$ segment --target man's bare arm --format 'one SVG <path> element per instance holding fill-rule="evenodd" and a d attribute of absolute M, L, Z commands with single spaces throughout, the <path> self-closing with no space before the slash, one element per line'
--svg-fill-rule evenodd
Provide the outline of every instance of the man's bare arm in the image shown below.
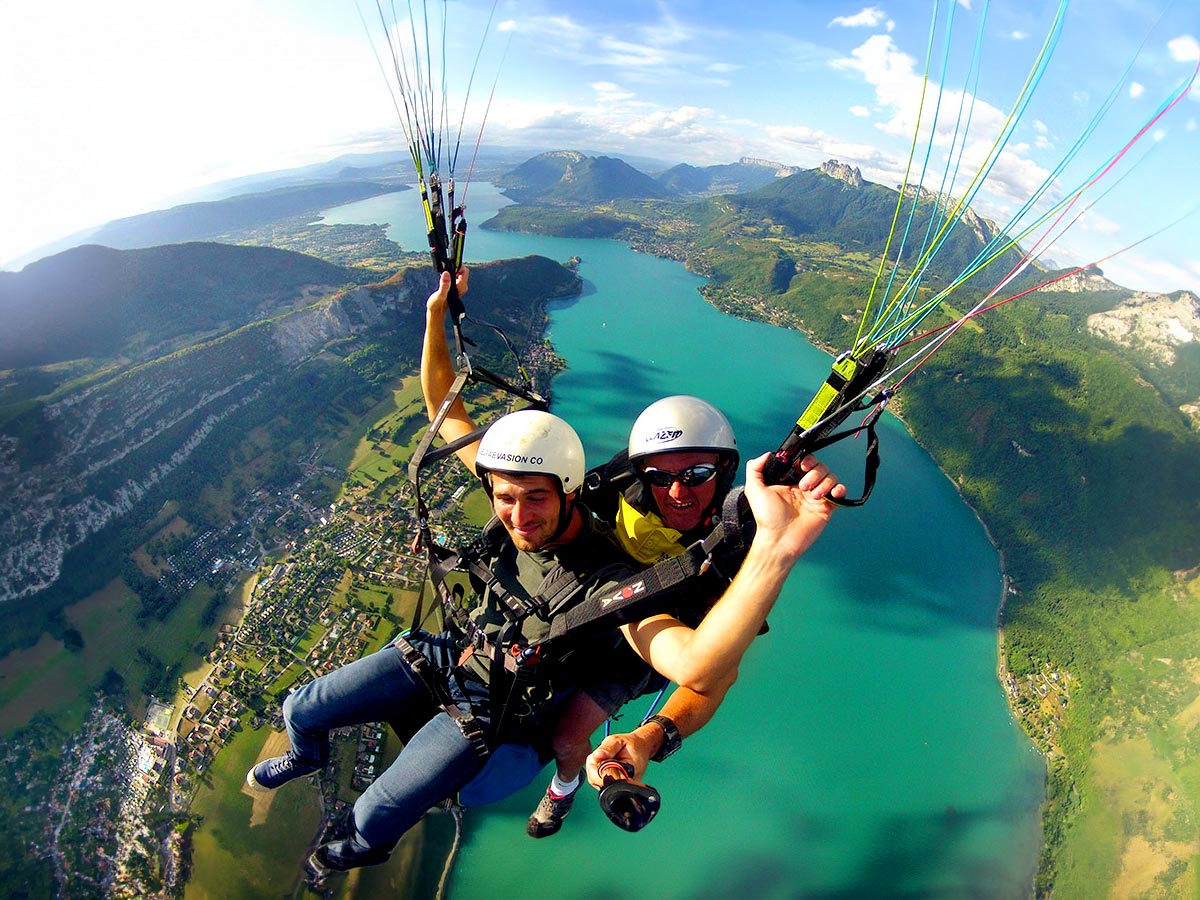
<path fill-rule="evenodd" d="M 589 782 L 598 789 L 603 786 L 598 771 L 599 764 L 606 760 L 614 759 L 634 765 L 634 780 L 643 781 L 650 758 L 660 750 L 665 740 L 665 734 L 661 726 L 654 722 L 647 722 L 628 733 L 608 735 L 587 758 L 586 766 Z M 659 713 L 674 723 L 682 738 L 687 738 L 701 729 L 713 716 L 736 677 L 736 672 L 710 693 L 701 694 L 684 687 L 677 688 L 670 696 Z"/>
<path fill-rule="evenodd" d="M 645 660 L 672 682 L 708 694 L 728 678 L 759 631 L 795 563 L 822 532 L 835 507 L 824 498 L 845 495 L 846 487 L 814 457 L 807 457 L 801 464 L 805 473 L 796 486 L 764 485 L 762 474 L 766 454 L 748 464 L 746 494 L 757 521 L 757 532 L 739 572 L 716 604 L 694 631 L 669 615 L 655 616 L 621 627 L 628 641 Z"/>
<path fill-rule="evenodd" d="M 451 280 L 450 272 L 441 273 L 438 289 L 427 299 L 426 322 L 422 348 L 421 371 L 421 382 L 428 418 L 433 421 L 444 402 L 457 374 L 450 352 L 446 334 L 446 318 Z M 470 433 L 476 428 L 460 397 L 452 402 L 439 430 L 440 436 L 448 442 Z M 457 451 L 457 455 L 473 473 L 478 446 L 477 441 Z M 469 272 L 464 266 L 459 272 L 456 282 L 460 296 L 467 292 Z"/>

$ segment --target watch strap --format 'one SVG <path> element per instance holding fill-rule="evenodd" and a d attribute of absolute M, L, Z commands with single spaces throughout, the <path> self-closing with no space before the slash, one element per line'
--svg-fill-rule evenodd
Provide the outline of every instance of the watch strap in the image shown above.
<path fill-rule="evenodd" d="M 669 718 L 662 715 L 656 714 L 649 717 L 646 721 L 657 723 L 664 733 L 664 740 L 658 751 L 650 757 L 652 761 L 661 762 L 680 749 L 682 742 L 682 737 L 675 723 Z"/>

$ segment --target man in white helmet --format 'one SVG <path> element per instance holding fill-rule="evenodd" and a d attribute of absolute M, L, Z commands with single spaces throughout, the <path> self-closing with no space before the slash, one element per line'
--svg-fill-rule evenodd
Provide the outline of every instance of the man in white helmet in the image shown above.
<path fill-rule="evenodd" d="M 286 698 L 282 709 L 291 747 L 287 754 L 258 763 L 246 776 L 252 790 L 271 790 L 323 768 L 328 760 L 330 730 L 373 721 L 389 721 L 406 740 L 401 754 L 356 801 L 341 836 L 320 846 L 309 860 L 310 871 L 319 876 L 385 861 L 398 840 L 427 810 L 459 790 L 481 771 L 495 731 L 506 741 L 528 741 L 559 687 L 553 666 L 529 666 L 532 676 L 513 679 L 513 672 L 494 666 L 544 638 L 547 624 L 534 615 L 513 626 L 503 611 L 504 595 L 532 595 L 558 565 L 583 573 L 580 600 L 608 589 L 634 571 L 606 536 L 594 532 L 573 502 L 585 473 L 584 449 L 577 435 L 563 420 L 544 411 L 524 410 L 500 418 L 473 449 L 475 470 L 480 474 L 507 539 L 487 563 L 496 581 L 485 586 L 459 628 L 435 635 L 422 632 L 404 634 L 387 647 L 298 688 Z"/>
<path fill-rule="evenodd" d="M 766 486 L 761 478 L 765 455 L 749 464 L 746 492 L 757 524 L 756 536 L 735 579 L 707 599 L 717 601 L 705 615 L 702 607 L 687 621 L 666 613 L 621 626 L 623 636 L 639 657 L 679 687 L 661 716 L 645 728 L 658 732 L 667 752 L 706 722 L 734 680 L 738 663 L 763 623 L 794 563 L 818 536 L 832 513 L 825 496 L 845 496 L 845 487 L 812 456 L 800 462 L 805 474 L 796 487 Z M 663 521 L 653 527 L 648 515 L 635 516 L 632 506 L 616 514 L 624 548 L 643 565 L 676 554 L 690 538 L 708 524 L 735 475 L 738 459 L 732 430 L 718 410 L 695 398 L 684 398 L 668 409 L 650 407 L 632 431 L 630 456 Z M 563 717 L 574 722 L 573 735 L 561 735 L 554 749 L 561 753 L 555 778 L 526 829 L 535 838 L 556 832 L 578 789 L 591 731 L 644 688 L 647 670 L 616 653 L 612 644 L 596 638 L 591 656 L 585 647 L 576 652 L 573 677 L 584 688 L 573 693 Z M 423 392 L 432 419 L 456 378 L 444 327 L 451 279 L 443 274 L 439 289 L 429 298 L 421 369 Z M 448 442 L 470 435 L 476 427 L 460 400 L 453 401 L 439 433 Z M 472 443 L 457 452 L 468 467 L 478 471 L 484 458 Z M 467 273 L 464 269 L 457 282 L 460 294 L 466 293 Z M 649 740 L 635 744 L 651 753 L 661 750 Z M 584 520 L 590 514 L 576 504 L 570 508 Z M 657 425 L 660 413 L 670 413 Z"/>
<path fill-rule="evenodd" d="M 486 578 L 472 579 L 480 588 L 458 622 L 439 635 L 418 631 L 402 635 L 385 648 L 300 687 L 285 698 L 282 711 L 291 746 L 286 754 L 256 764 L 246 776 L 251 790 L 266 791 L 321 770 L 329 759 L 331 729 L 372 721 L 388 721 L 406 742 L 400 755 L 358 798 L 339 835 L 319 847 L 308 862 L 314 876 L 383 862 L 404 833 L 433 806 L 458 792 L 480 772 L 494 742 L 530 742 L 553 698 L 568 689 L 554 660 L 542 661 L 535 650 L 547 631 L 547 622 L 534 614 L 514 623 L 510 603 L 533 597 L 550 574 L 571 572 L 575 578 L 568 597 L 582 601 L 608 590 L 636 570 L 608 537 L 591 528 L 591 518 L 574 505 L 586 471 L 583 446 L 574 430 L 559 417 L 539 410 L 523 410 L 502 417 L 463 454 L 483 482 L 501 528 L 485 561 Z"/>

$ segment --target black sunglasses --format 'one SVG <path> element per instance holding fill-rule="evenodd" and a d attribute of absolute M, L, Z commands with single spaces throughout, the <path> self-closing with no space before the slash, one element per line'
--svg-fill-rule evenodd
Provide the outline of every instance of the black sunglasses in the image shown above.
<path fill-rule="evenodd" d="M 642 474 L 651 485 L 661 488 L 668 488 L 676 481 L 686 488 L 699 486 L 713 479 L 718 471 L 718 466 L 710 463 L 703 463 L 690 466 L 677 473 L 651 467 L 642 470 Z"/>

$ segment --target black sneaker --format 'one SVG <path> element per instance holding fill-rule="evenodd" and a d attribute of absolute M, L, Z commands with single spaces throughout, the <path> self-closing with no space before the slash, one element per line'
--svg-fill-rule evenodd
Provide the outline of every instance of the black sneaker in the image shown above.
<path fill-rule="evenodd" d="M 262 792 L 273 790 L 292 780 L 319 771 L 323 766 L 298 760 L 291 751 L 284 755 L 267 759 L 257 764 L 247 773 L 246 782 L 251 790 Z"/>
<path fill-rule="evenodd" d="M 380 864 L 389 859 L 390 849 L 364 847 L 352 838 L 346 838 L 328 842 L 319 846 L 309 858 L 306 865 L 311 872 L 322 880 L 334 872 L 343 872 L 355 868 Z"/>
<path fill-rule="evenodd" d="M 555 834 L 561 827 L 563 820 L 573 806 L 573 801 L 583 782 L 582 777 L 574 790 L 562 797 L 553 794 L 548 787 L 538 806 L 527 822 L 527 834 L 534 838 L 541 838 Z"/>

